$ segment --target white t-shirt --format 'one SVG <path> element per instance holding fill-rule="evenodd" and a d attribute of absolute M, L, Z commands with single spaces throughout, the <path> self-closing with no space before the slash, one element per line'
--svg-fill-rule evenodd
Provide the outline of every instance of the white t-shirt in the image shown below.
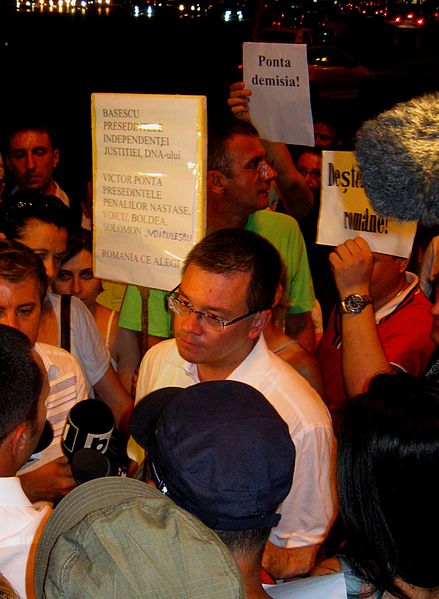
<path fill-rule="evenodd" d="M 291 491 L 278 510 L 283 515 L 278 526 L 272 530 L 270 540 L 276 545 L 289 548 L 322 543 L 335 516 L 336 508 L 336 499 L 334 479 L 335 463 L 335 442 L 329 412 L 318 394 L 294 368 L 267 349 L 265 341 L 262 336 L 249 355 L 226 379 L 248 383 L 261 392 L 278 412 L 288 425 L 290 434 L 296 449 L 296 459 L 293 484 Z M 186 387 L 199 382 L 196 365 L 185 361 L 179 354 L 175 340 L 171 339 L 153 346 L 145 355 L 140 366 L 136 395 L 136 403 L 151 391 L 168 386 Z M 144 451 L 130 438 L 127 454 L 140 464 L 144 458 Z"/>
<path fill-rule="evenodd" d="M 61 447 L 61 437 L 69 411 L 77 402 L 88 398 L 89 388 L 86 384 L 79 362 L 74 356 L 62 349 L 54 346 L 42 343 L 36 343 L 34 347 L 41 358 L 47 371 L 49 382 L 49 393 L 46 400 L 47 418 L 52 425 L 54 436 L 50 446 L 38 454 L 34 454 L 26 464 L 20 469 L 20 473 L 31 471 L 63 455 Z"/>
<path fill-rule="evenodd" d="M 39 502 L 33 505 L 23 491 L 19 477 L 0 477 L 0 571 L 19 594 L 22 598 L 35 596 L 33 592 L 33 565 L 38 539 L 45 522 L 51 513 L 51 505 L 47 502 Z"/>
<path fill-rule="evenodd" d="M 109 368 L 110 362 L 110 353 L 102 339 L 92 315 L 82 301 L 75 297 L 71 297 L 70 323 L 71 337 L 71 352 L 79 361 L 87 383 L 89 387 L 93 386 L 102 378 Z M 61 296 L 49 291 L 48 296 L 57 319 L 59 332 L 58 345 L 61 345 Z"/>

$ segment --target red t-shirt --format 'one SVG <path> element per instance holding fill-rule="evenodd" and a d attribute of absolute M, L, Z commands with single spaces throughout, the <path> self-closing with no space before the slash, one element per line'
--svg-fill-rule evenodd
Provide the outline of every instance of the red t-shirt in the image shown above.
<path fill-rule="evenodd" d="M 390 363 L 408 373 L 415 375 L 421 375 L 427 366 L 435 347 L 430 338 L 432 319 L 430 312 L 431 304 L 417 284 L 393 311 L 381 319 L 377 325 L 379 338 L 386 356 Z M 341 314 L 336 307 L 332 312 L 322 338 L 317 349 L 316 356 L 321 369 L 326 395 L 325 400 L 332 415 L 335 431 L 338 427 L 340 409 L 346 397 L 346 393 L 343 380 L 341 360 Z"/>

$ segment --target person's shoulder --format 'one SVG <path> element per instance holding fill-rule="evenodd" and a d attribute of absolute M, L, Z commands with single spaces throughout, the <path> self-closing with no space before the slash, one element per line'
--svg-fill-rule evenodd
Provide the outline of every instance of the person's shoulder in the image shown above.
<path fill-rule="evenodd" d="M 152 346 L 146 353 L 142 359 L 150 362 L 156 360 L 164 360 L 175 355 L 179 355 L 176 343 L 174 337 L 160 342 Z"/>
<path fill-rule="evenodd" d="M 265 210 L 258 210 L 249 216 L 249 223 L 253 222 L 255 227 L 282 227 L 285 229 L 290 229 L 294 230 L 299 229 L 298 221 L 290 215 L 267 209 Z"/>
<path fill-rule="evenodd" d="M 71 365 L 72 369 L 79 369 L 82 373 L 79 361 L 69 352 L 57 346 L 39 342 L 36 342 L 34 348 L 43 360 L 43 361 L 46 366 L 46 359 L 48 365 L 52 364 L 58 367 L 61 365 Z"/>

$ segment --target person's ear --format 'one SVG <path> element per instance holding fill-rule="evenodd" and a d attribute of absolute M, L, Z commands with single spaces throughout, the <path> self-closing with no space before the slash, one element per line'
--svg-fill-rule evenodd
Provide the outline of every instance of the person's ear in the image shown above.
<path fill-rule="evenodd" d="M 400 273 L 401 273 L 405 272 L 408 266 L 409 262 L 409 258 L 403 259 L 401 257 L 400 262 L 400 269 L 399 267 Z"/>
<path fill-rule="evenodd" d="M 210 190 L 215 193 L 221 193 L 224 187 L 225 183 L 225 179 L 224 175 L 221 171 L 217 170 L 212 170 L 207 172 L 207 185 Z"/>
<path fill-rule="evenodd" d="M 23 453 L 28 451 L 29 442 L 31 437 L 32 427 L 30 421 L 26 421 L 19 424 L 10 434 L 10 442 L 11 452 L 14 458 L 19 462 L 19 458 Z"/>
<path fill-rule="evenodd" d="M 272 316 L 272 310 L 262 310 L 258 312 L 253 316 L 252 324 L 251 328 L 249 332 L 249 336 L 251 339 L 255 339 L 259 337 L 263 332 L 263 331 L 268 324 Z"/>
<path fill-rule="evenodd" d="M 52 164 L 54 169 L 58 166 L 59 160 L 59 149 L 57 148 L 56 147 L 53 151 L 53 157 Z"/>
<path fill-rule="evenodd" d="M 273 303 L 273 307 L 277 306 L 279 303 L 281 301 L 284 290 L 283 285 L 280 283 L 279 282 L 276 292 L 275 297 Z"/>

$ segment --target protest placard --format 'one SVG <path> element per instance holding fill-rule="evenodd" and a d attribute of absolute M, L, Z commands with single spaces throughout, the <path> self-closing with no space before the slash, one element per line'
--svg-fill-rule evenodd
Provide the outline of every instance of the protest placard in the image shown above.
<path fill-rule="evenodd" d="M 245 86 L 253 91 L 250 102 L 250 118 L 262 138 L 266 140 L 301 145 L 314 145 L 314 134 L 309 89 L 309 80 L 306 51 L 306 45 L 300 44 L 277 44 L 245 42 L 243 46 L 243 74 Z"/>
<path fill-rule="evenodd" d="M 172 289 L 179 281 L 182 262 L 195 243 L 204 235 L 205 227 L 206 115 L 206 98 L 201 96 L 144 95 L 134 94 L 99 94 L 92 94 L 94 234 L 94 272 L 97 277 L 166 290 Z"/>
<path fill-rule="evenodd" d="M 317 243 L 327 245 L 335 246 L 355 237 L 360 236 L 367 241 L 372 251 L 398 256 L 405 258 L 410 255 L 416 230 L 416 222 L 409 222 L 403 223 L 395 220 L 380 216 L 373 210 L 362 185 L 360 173 L 354 153 L 341 151 L 326 151 L 322 153 L 322 166 L 321 204 L 318 227 Z"/>

